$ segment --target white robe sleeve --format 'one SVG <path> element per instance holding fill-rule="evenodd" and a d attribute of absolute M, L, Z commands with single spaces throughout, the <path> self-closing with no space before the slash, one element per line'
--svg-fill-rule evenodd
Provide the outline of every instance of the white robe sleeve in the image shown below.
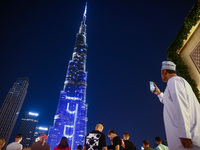
<path fill-rule="evenodd" d="M 160 102 L 164 104 L 164 98 L 163 100 L 164 94 L 162 91 L 159 95 L 157 95 L 160 101 Z"/>
<path fill-rule="evenodd" d="M 191 139 L 190 126 L 190 122 L 189 117 L 190 119 L 189 112 L 189 103 L 187 97 L 187 95 L 184 82 L 183 80 L 179 80 L 173 79 L 169 81 L 168 82 L 168 88 L 170 96 L 170 98 L 173 102 L 174 107 L 170 110 L 173 112 L 173 121 L 177 128 L 178 137 L 181 138 L 186 138 Z"/>

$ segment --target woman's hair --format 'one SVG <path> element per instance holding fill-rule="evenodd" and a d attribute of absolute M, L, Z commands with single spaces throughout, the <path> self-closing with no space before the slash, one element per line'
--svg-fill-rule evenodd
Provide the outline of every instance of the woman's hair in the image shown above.
<path fill-rule="evenodd" d="M 59 143 L 58 148 L 64 148 L 64 149 L 68 147 L 69 147 L 68 141 L 66 137 L 62 137 Z"/>

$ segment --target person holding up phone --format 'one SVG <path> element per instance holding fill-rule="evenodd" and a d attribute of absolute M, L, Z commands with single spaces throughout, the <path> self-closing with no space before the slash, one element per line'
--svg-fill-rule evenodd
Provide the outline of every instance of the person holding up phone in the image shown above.
<path fill-rule="evenodd" d="M 183 150 L 187 149 L 194 150 L 200 150 L 200 105 L 191 87 L 187 81 L 181 77 L 177 76 L 176 71 L 176 66 L 173 62 L 169 61 L 162 61 L 161 76 L 163 82 L 167 82 L 167 86 L 163 94 L 154 82 L 155 90 L 151 92 L 155 94 L 159 97 L 160 102 L 164 104 L 164 108 L 163 112 L 165 128 L 168 144 L 169 150 Z"/>

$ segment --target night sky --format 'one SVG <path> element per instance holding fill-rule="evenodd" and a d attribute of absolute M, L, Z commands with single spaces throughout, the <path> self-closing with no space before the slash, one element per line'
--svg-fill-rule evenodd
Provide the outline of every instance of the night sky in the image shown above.
<path fill-rule="evenodd" d="M 166 59 L 167 48 L 174 39 L 189 12 L 196 0 L 169 0 L 165 1 L 157 0 L 88 0 L 87 25 L 87 34 L 88 52 L 87 59 L 88 83 L 86 100 L 88 105 L 88 132 L 94 129 L 97 122 L 102 122 L 105 127 L 103 132 L 107 135 L 109 129 L 114 129 L 121 138 L 124 131 L 130 132 L 131 140 L 140 150 L 143 140 L 148 139 L 150 142 L 150 147 L 155 145 L 154 138 L 158 136 L 165 140 L 165 135 L 163 119 L 163 106 L 155 95 L 150 92 L 149 87 L 149 81 L 154 81 L 163 92 L 167 84 L 162 82 L 160 75 L 161 62 Z M 0 67 L 1 71 L 0 78 L 0 104 L 1 106 L 9 90 L 18 77 L 29 77 L 30 80 L 27 94 L 20 113 L 20 117 L 26 111 L 39 112 L 39 125 L 46 126 L 53 125 L 53 120 L 56 110 L 59 98 L 60 91 L 62 90 L 67 70 L 68 61 L 71 59 L 75 42 L 75 38 L 82 20 L 86 0 L 39 0 L 23 0 L 0 0 Z M 110 139 L 106 136 L 108 146 L 110 143 Z"/>

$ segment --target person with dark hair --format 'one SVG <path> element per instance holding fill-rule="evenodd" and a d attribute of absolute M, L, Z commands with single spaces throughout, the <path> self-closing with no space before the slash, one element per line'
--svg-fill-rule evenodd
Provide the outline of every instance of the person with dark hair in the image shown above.
<path fill-rule="evenodd" d="M 106 139 L 105 135 L 102 132 L 104 127 L 102 123 L 99 122 L 99 124 L 98 122 L 95 128 L 96 129 L 87 134 L 86 138 L 85 136 L 84 150 L 107 150 Z"/>
<path fill-rule="evenodd" d="M 160 101 L 160 102 L 164 104 L 163 114 L 164 118 L 165 130 L 168 142 L 168 146 L 170 150 L 180 150 L 187 149 L 196 150 L 200 150 L 200 105 L 191 87 L 187 81 L 183 77 L 177 76 L 176 71 L 176 66 L 173 62 L 169 61 L 162 61 L 161 76 L 163 82 L 167 82 L 167 86 L 164 93 L 161 92 L 159 88 L 155 84 L 155 91 L 152 92 L 157 95 Z"/>
<path fill-rule="evenodd" d="M 148 140 L 144 140 L 143 143 L 144 150 L 154 150 L 150 147 L 148 146 L 150 145 Z"/>
<path fill-rule="evenodd" d="M 6 142 L 4 138 L 0 138 L 0 150 L 1 150 L 1 149 L 5 144 Z"/>
<path fill-rule="evenodd" d="M 68 139 L 66 137 L 62 137 L 57 147 L 54 148 L 54 150 L 71 150 L 70 146 L 69 148 Z"/>
<path fill-rule="evenodd" d="M 158 146 L 153 150 L 168 150 L 168 147 L 162 144 L 162 141 L 160 137 L 156 137 L 155 140 Z"/>
<path fill-rule="evenodd" d="M 108 135 L 108 136 L 110 139 L 112 141 L 114 150 L 125 150 L 125 144 L 123 140 L 116 134 L 114 130 L 109 130 Z"/>
<path fill-rule="evenodd" d="M 48 137 L 46 134 L 43 134 L 39 136 L 39 141 L 33 143 L 31 147 L 31 150 L 50 150 L 50 147 L 48 143 L 46 143 L 46 141 Z"/>
<path fill-rule="evenodd" d="M 21 134 L 17 134 L 15 138 L 15 142 L 13 142 L 8 145 L 7 144 L 6 150 L 22 150 L 23 147 L 22 144 L 19 143 L 22 141 L 23 135 Z"/>
<path fill-rule="evenodd" d="M 125 150 L 137 150 L 137 149 L 133 143 L 129 140 L 130 138 L 130 137 L 128 132 L 124 132 L 123 137 L 123 138 L 125 145 Z"/>
<path fill-rule="evenodd" d="M 83 149 L 82 145 L 78 145 L 76 149 L 77 150 L 82 150 Z"/>

